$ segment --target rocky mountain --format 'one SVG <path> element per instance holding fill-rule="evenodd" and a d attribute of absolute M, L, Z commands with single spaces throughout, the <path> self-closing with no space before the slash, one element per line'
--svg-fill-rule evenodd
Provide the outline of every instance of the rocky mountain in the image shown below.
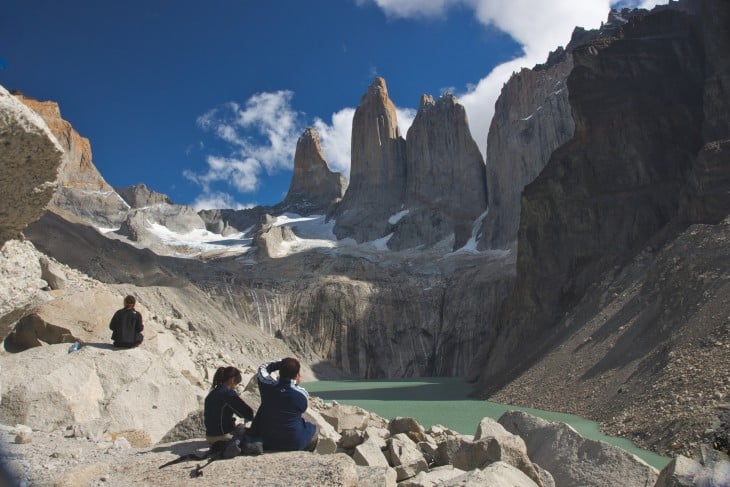
<path fill-rule="evenodd" d="M 308 127 L 297 141 L 295 154 L 293 175 L 289 190 L 281 205 L 287 211 L 305 215 L 324 210 L 339 202 L 345 192 L 347 181 L 341 174 L 330 171 L 324 156 L 317 131 L 313 127 Z"/>
<path fill-rule="evenodd" d="M 430 245 L 453 235 L 454 240 L 453 249 L 463 247 L 471 236 L 473 223 L 486 209 L 487 200 L 484 162 L 480 152 L 469 131 L 465 109 L 452 94 L 445 94 L 435 101 L 431 96 L 423 95 L 415 118 L 406 138 L 406 182 L 405 207 L 408 211 L 395 225 L 394 234 L 388 243 L 392 249 L 412 248 L 421 245 Z"/>
<path fill-rule="evenodd" d="M 469 374 L 479 397 L 576 413 L 601 421 L 602 426 L 662 453 L 695 454 L 702 430 L 720 431 L 716 412 L 726 410 L 730 388 L 722 365 L 730 361 L 728 292 L 729 122 L 729 14 L 721 0 L 703 0 L 646 11 L 617 12 L 599 33 L 577 30 L 569 47 L 555 52 L 545 65 L 521 72 L 505 86 L 492 127 L 486 168 L 471 139 L 464 110 L 449 94 L 436 100 L 424 95 L 412 130 L 402 139 L 384 80 L 377 78 L 362 98 L 353 123 L 352 180 L 341 202 L 342 180 L 327 169 L 313 131 L 305 132 L 298 145 L 294 176 L 287 200 L 273 207 L 197 212 L 140 187 L 121 191 L 134 208 L 109 206 L 95 198 L 82 205 L 58 203 L 23 231 L 26 241 L 8 240 L 1 251 L 0 320 L 5 335 L 2 364 L 26 372 L 45 357 L 53 368 L 79 380 L 92 405 L 71 402 L 77 383 L 56 376 L 25 389 L 16 372 L 3 390 L 4 421 L 32 422 L 52 431 L 75 422 L 74 413 L 90 419 L 76 430 L 94 427 L 116 435 L 126 430 L 145 431 L 152 443 L 183 427 L 197 405 L 212 367 L 220 361 L 248 366 L 272 354 L 298 355 L 314 374 L 382 378 Z M 58 134 L 50 137 L 42 119 L 1 98 L 4 144 L 15 149 L 4 163 L 3 188 L 22 182 L 23 214 L 3 214 L 3 235 L 13 236 L 41 213 L 55 184 L 63 194 L 100 196 L 108 190 L 89 169 L 90 153 L 53 111 Z M 106 350 L 105 319 L 125 293 L 135 293 L 150 323 L 150 339 L 130 356 L 135 367 L 119 371 L 118 354 Z M 190 233 L 241 247 L 237 252 L 187 250 L 180 237 Z M 67 415 L 41 417 L 34 405 L 46 392 Z M 159 411 L 146 411 L 135 424 L 134 397 L 153 397 Z M 63 343 L 78 339 L 89 344 L 83 356 L 68 355 Z M 158 393 L 172 382 L 187 396 L 185 400 Z M 69 173 L 54 179 L 60 147 Z M 185 404 L 162 425 L 159 412 Z M 516 253 L 513 245 L 518 201 L 520 214 Z M 99 232 L 104 222 L 120 226 L 119 232 Z M 280 214 L 297 208 L 308 218 Z M 59 134 L 74 143 L 53 145 Z M 68 357 L 80 357 L 77 371 L 71 366 Z M 116 388 L 116 382 L 133 384 L 127 391 Z M 483 216 L 480 246 L 474 247 Z"/>
<path fill-rule="evenodd" d="M 58 189 L 54 192 L 51 204 L 57 211 L 64 212 L 72 218 L 79 217 L 100 227 L 116 228 L 125 217 L 128 209 L 127 205 L 104 179 L 93 164 L 90 144 L 88 139 L 80 136 L 73 128 L 70 123 L 62 118 L 58 104 L 51 101 L 40 101 L 27 97 L 20 93 L 14 93 L 17 99 L 41 116 L 64 150 L 63 161 L 58 176 Z"/>
<path fill-rule="evenodd" d="M 727 106 L 727 54 L 730 42 L 727 30 L 729 11 L 722 2 L 706 0 L 685 8 L 666 8 L 633 16 L 610 36 L 592 40 L 573 49 L 574 67 L 566 79 L 575 127 L 574 137 L 553 152 L 545 169 L 523 192 L 518 245 L 517 280 L 514 291 L 503 304 L 493 336 L 472 366 L 472 376 L 484 397 L 506 388 L 500 399 L 526 401 L 515 389 L 529 387 L 530 403 L 562 407 L 573 398 L 581 411 L 591 410 L 600 421 L 614 421 L 616 410 L 659 408 L 659 398 L 644 391 L 663 389 L 664 369 L 680 356 L 690 357 L 685 347 L 688 334 L 708 337 L 705 346 L 695 342 L 696 355 L 708 345 L 722 362 L 730 358 L 727 343 L 710 339 L 727 329 L 727 286 L 730 273 L 721 243 L 727 238 L 727 225 L 722 223 L 730 207 L 728 176 L 728 111 L 716 109 Z M 697 423 L 665 414 L 656 417 L 650 434 L 638 425 L 635 430 L 639 443 L 666 449 L 664 430 L 686 447 L 697 441 Z M 702 408 L 705 424 L 712 423 L 711 409 L 728 394 L 724 379 L 714 378 L 702 386 L 719 392 L 708 404 L 702 393 L 683 400 L 684 407 Z M 551 381 L 550 392 L 539 387 L 541 370 L 569 370 Z M 672 250 L 677 245 L 696 255 L 681 257 Z M 626 275 L 643 275 L 629 287 Z M 709 225 L 707 231 L 687 224 Z M 641 388 L 631 393 L 628 384 Z M 577 363 L 576 353 L 585 360 Z"/>
<path fill-rule="evenodd" d="M 353 120 L 351 179 L 347 192 L 334 213 L 335 223 L 334 232 L 338 238 L 350 237 L 360 242 L 386 238 L 388 249 L 428 248 L 446 241 L 445 248 L 457 249 L 465 245 L 471 236 L 474 223 L 485 210 L 487 202 L 484 162 L 478 149 L 470 134 L 465 110 L 452 95 L 446 94 L 436 101 L 429 95 L 422 96 L 418 112 L 405 141 L 401 138 L 394 106 L 388 95 L 385 79 L 376 78 L 360 101 Z"/>
<path fill-rule="evenodd" d="M 140 208 L 161 203 L 170 204 L 174 204 L 167 195 L 150 190 L 144 183 L 139 183 L 136 185 L 124 188 L 115 188 L 115 190 L 131 208 Z"/>
<path fill-rule="evenodd" d="M 406 179 L 406 158 L 405 141 L 400 134 L 395 107 L 389 97 L 385 80 L 379 77 L 373 81 L 361 99 L 353 117 L 352 140 L 351 149 L 352 153 L 350 179 L 348 189 L 335 213 L 336 222 L 334 231 L 338 238 L 352 237 L 359 242 L 372 240 L 385 236 L 389 227 L 388 218 L 402 209 Z"/>
<path fill-rule="evenodd" d="M 515 73 L 504 86 L 495 105 L 495 113 L 491 123 L 488 136 L 486 162 L 489 213 L 484 220 L 479 231 L 479 249 L 515 248 L 518 234 L 521 207 L 520 200 L 523 189 L 538 176 L 545 166 L 554 150 L 573 137 L 575 128 L 566 81 L 573 68 L 573 51 L 576 47 L 597 39 L 610 37 L 633 17 L 639 15 L 639 10 L 624 9 L 620 11 L 611 10 L 606 21 L 598 29 L 588 30 L 578 27 L 574 30 L 570 43 L 550 53 L 546 62 L 531 69 L 523 68 L 519 73 Z"/>

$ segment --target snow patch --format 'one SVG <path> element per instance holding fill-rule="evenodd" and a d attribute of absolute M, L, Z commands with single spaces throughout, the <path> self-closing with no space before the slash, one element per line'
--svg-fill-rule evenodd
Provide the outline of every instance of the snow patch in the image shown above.
<path fill-rule="evenodd" d="M 404 216 L 408 214 L 410 210 L 409 209 L 405 209 L 389 217 L 388 222 L 392 225 L 394 225 L 398 223 Z"/>

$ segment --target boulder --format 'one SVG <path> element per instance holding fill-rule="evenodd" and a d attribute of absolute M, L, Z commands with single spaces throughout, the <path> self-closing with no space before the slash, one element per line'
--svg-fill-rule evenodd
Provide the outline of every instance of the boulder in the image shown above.
<path fill-rule="evenodd" d="M 6 356 L 3 361 L 4 384 L 0 409 L 0 417 L 4 423 L 23 423 L 40 430 L 49 431 L 71 427 L 75 424 L 101 419 L 108 419 L 110 432 L 128 430 L 144 430 L 152 443 L 157 441 L 178 422 L 198 408 L 204 392 L 195 387 L 165 360 L 141 347 L 128 350 L 115 350 L 88 345 L 71 354 L 63 344 L 33 348 L 21 353 Z M 43 374 L 38 373 L 39 364 L 43 364 Z M 36 377 L 32 382 L 25 379 L 30 376 Z"/>
<path fill-rule="evenodd" d="M 368 426 L 369 416 L 369 412 L 361 408 L 356 406 L 334 403 L 331 405 L 319 411 L 321 415 L 336 431 L 341 432 L 345 430 L 358 430 L 363 431 Z"/>
<path fill-rule="evenodd" d="M 401 433 L 405 434 L 415 443 L 423 442 L 426 438 L 424 429 L 414 418 L 404 417 L 397 417 L 390 421 L 388 426 L 388 430 L 391 436 L 394 436 Z"/>
<path fill-rule="evenodd" d="M 36 220 L 42 215 L 56 188 L 59 167 L 63 164 L 64 151 L 41 117 L 11 95 L 4 87 L 0 86 L 0 146 L 4 147 L 0 155 L 0 192 L 3 196 L 4 202 L 0 211 L 0 246 L 10 239 L 15 237 L 30 223 Z"/>
<path fill-rule="evenodd" d="M 60 265 L 44 256 L 42 256 L 39 260 L 41 268 L 41 279 L 45 280 L 51 290 L 56 290 L 63 289 L 66 284 L 66 277 L 64 272 Z"/>
<path fill-rule="evenodd" d="M 256 456 L 238 456 L 230 459 L 212 462 L 203 471 L 203 475 L 191 480 L 191 472 L 195 467 L 188 462 L 184 462 L 161 469 L 159 466 L 182 455 L 189 453 L 196 453 L 197 443 L 160 446 L 157 451 L 131 457 L 126 463 L 115 465 L 108 477 L 108 485 L 169 485 L 194 484 L 201 487 L 227 485 L 248 485 L 297 486 L 302 485 L 344 487 L 358 487 L 360 478 L 360 471 L 349 456 L 341 453 L 330 455 L 313 455 L 308 452 L 279 452 Z"/>
<path fill-rule="evenodd" d="M 41 101 L 16 93 L 18 100 L 40 115 L 63 148 L 63 160 L 58 172 L 58 186 L 50 203 L 51 207 L 56 211 L 79 218 L 93 226 L 109 228 L 116 228 L 124 219 L 129 208 L 126 203 L 103 178 L 93 163 L 90 143 L 88 139 L 80 136 L 70 123 L 62 118 L 59 105 L 52 101 Z"/>
<path fill-rule="evenodd" d="M 449 465 L 437 467 L 427 472 L 420 472 L 415 476 L 409 479 L 403 481 L 398 484 L 399 487 L 439 487 L 448 484 L 449 481 L 466 473 L 467 472 Z"/>
<path fill-rule="evenodd" d="M 341 438 L 339 445 L 345 449 L 351 449 L 362 443 L 364 439 L 364 433 L 355 429 L 347 429 L 342 431 Z"/>
<path fill-rule="evenodd" d="M 357 472 L 358 476 L 357 487 L 396 487 L 396 473 L 393 468 L 386 466 L 374 466 L 370 467 L 364 466 L 357 466 Z"/>
<path fill-rule="evenodd" d="M 603 442 L 584 438 L 568 425 L 544 420 L 519 411 L 505 412 L 498 421 L 508 431 L 521 437 L 527 446 L 527 453 L 531 460 L 550 472 L 556 485 L 637 486 L 653 485 L 657 479 L 658 471 L 637 457 L 619 448 Z"/>
<path fill-rule="evenodd" d="M 353 459 L 357 465 L 366 466 L 390 466 L 379 444 L 371 440 L 367 440 L 356 446 L 352 455 Z"/>
<path fill-rule="evenodd" d="M 504 436 L 513 436 L 500 423 L 493 419 L 485 416 L 480 422 L 475 433 L 474 440 L 479 440 L 488 437 L 494 437 L 496 438 Z"/>
<path fill-rule="evenodd" d="M 450 487 L 482 486 L 536 487 L 535 482 L 514 466 L 508 464 L 503 462 L 496 462 L 491 464 L 482 470 L 478 469 L 464 474 L 454 478 L 441 485 Z M 582 485 L 593 485 L 591 484 L 579 484 Z"/>
<path fill-rule="evenodd" d="M 404 433 L 400 433 L 395 435 L 388 440 L 388 451 L 392 465 L 396 470 L 398 482 L 410 478 L 423 471 L 428 471 L 428 465 L 425 459 L 415 443 Z"/>

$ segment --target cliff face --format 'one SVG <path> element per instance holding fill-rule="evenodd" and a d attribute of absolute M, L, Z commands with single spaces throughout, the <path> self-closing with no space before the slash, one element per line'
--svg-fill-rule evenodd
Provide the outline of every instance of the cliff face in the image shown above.
<path fill-rule="evenodd" d="M 209 262 L 204 266 L 191 266 L 184 272 L 212 298 L 228 309 L 244 323 L 252 324 L 268 334 L 277 336 L 306 360 L 320 356 L 351 376 L 365 378 L 383 378 L 463 375 L 480 346 L 489 336 L 489 324 L 494 321 L 498 307 L 512 281 L 512 262 L 504 259 L 486 259 L 475 256 L 439 263 L 427 256 L 406 258 L 364 258 L 342 255 L 335 259 L 323 252 L 309 252 L 259 262 L 254 275 L 244 261 L 228 261 L 225 265 Z"/>
<path fill-rule="evenodd" d="M 352 153 L 350 180 L 348 188 L 335 214 L 336 220 L 334 231 L 338 238 L 352 237 L 359 242 L 372 240 L 384 236 L 388 228 L 388 218 L 401 209 L 406 182 L 405 141 L 401 136 L 398 127 L 395 107 L 389 97 L 385 81 L 381 78 L 376 78 L 363 96 L 353 118 L 352 139 L 351 149 Z"/>
<path fill-rule="evenodd" d="M 423 95 L 418 112 L 407 135 L 406 143 L 407 177 L 406 181 L 405 206 L 408 212 L 395 227 L 394 234 L 389 243 L 389 248 L 398 249 L 433 244 L 453 234 L 455 248 L 462 247 L 470 237 L 472 224 L 485 210 L 487 201 L 484 163 L 480 152 L 470 133 L 465 110 L 452 95 L 447 94 L 434 101 L 431 96 Z M 440 225 L 433 225 L 438 220 L 444 223 Z"/>
<path fill-rule="evenodd" d="M 673 238 L 690 221 L 716 224 L 729 213 L 730 205 L 728 198 L 728 115 L 727 98 L 719 94 L 728 92 L 727 58 L 730 47 L 728 32 L 728 10 L 722 1 L 702 1 L 695 16 L 671 8 L 632 18 L 609 38 L 595 39 L 575 48 L 573 55 L 574 67 L 567 82 L 575 125 L 575 136 L 554 152 L 541 175 L 524 190 L 518 243 L 517 282 L 513 292 L 504 303 L 492 338 L 472 366 L 472 375 L 483 394 L 494 391 L 516 377 L 563 339 L 573 324 L 564 320 L 567 312 L 584 297 L 587 288 L 600 280 L 606 271 L 620 269 L 643 249 L 651 253 Z M 654 316 L 641 326 L 662 336 L 664 317 Z M 648 347 L 662 348 L 660 339 Z M 626 365 L 619 360 L 614 367 Z"/>
<path fill-rule="evenodd" d="M 30 223 L 36 220 L 42 215 L 56 188 L 59 168 L 63 162 L 63 151 L 56 139 L 40 117 L 21 103 L 0 85 L 0 150 L 0 190 L 4 201 L 0 208 L 0 248 L 8 240 L 14 238 Z"/>
<path fill-rule="evenodd" d="M 574 124 L 568 99 L 566 80 L 573 67 L 572 52 L 560 51 L 553 62 L 536 69 L 524 69 L 511 77 L 504 87 L 495 105 L 495 114 L 490 125 L 487 147 L 486 166 L 489 200 L 489 212 L 481 227 L 480 249 L 513 247 L 517 238 L 520 216 L 520 197 L 524 186 L 534 180 L 544 167 L 553 151 L 573 136 Z"/>
<path fill-rule="evenodd" d="M 310 127 L 306 129 L 297 142 L 295 154 L 293 175 L 289 190 L 281 205 L 285 210 L 305 215 L 326 210 L 341 200 L 347 185 L 345 178 L 339 173 L 331 172 L 327 164 L 320 143 L 319 135 L 315 129 Z"/>
<path fill-rule="evenodd" d="M 51 101 L 39 101 L 20 94 L 15 94 L 19 100 L 42 117 L 64 150 L 63 162 L 59 171 L 58 186 L 49 205 L 57 210 L 83 219 L 95 225 L 103 227 L 116 227 L 124 220 L 128 207 L 111 186 L 107 184 L 92 162 L 91 147 L 88 139 L 80 136 L 67 121 L 62 118 L 58 104 Z"/>

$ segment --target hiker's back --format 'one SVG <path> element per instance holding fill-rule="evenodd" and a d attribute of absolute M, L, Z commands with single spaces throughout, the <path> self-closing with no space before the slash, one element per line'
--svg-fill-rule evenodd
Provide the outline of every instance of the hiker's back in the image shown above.
<path fill-rule="evenodd" d="M 114 315 L 110 323 L 109 327 L 112 331 L 112 339 L 116 347 L 132 347 L 140 344 L 143 339 L 142 332 L 144 328 L 141 315 L 139 312 L 134 309 L 135 299 L 128 295 L 125 299 L 125 307 L 117 311 Z"/>

